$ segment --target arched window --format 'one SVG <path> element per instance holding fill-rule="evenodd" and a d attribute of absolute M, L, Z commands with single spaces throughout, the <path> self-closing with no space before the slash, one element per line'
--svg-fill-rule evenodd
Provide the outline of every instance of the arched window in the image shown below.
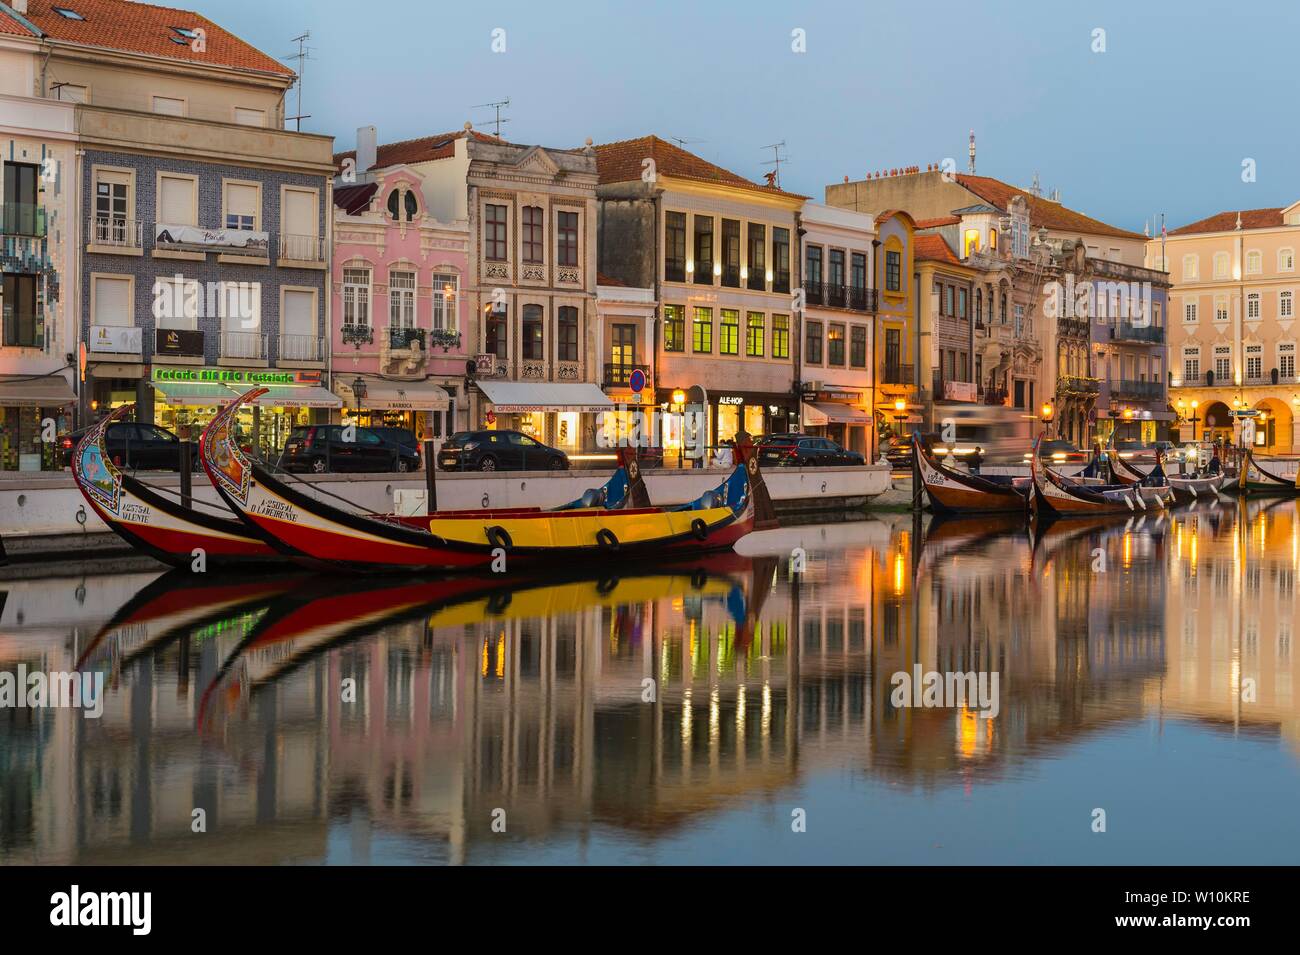
<path fill-rule="evenodd" d="M 526 359 L 541 359 L 545 357 L 543 321 L 543 310 L 540 305 L 528 304 L 523 307 L 523 320 L 522 357 Z"/>
<path fill-rule="evenodd" d="M 996 228 L 991 228 L 989 232 L 989 249 L 992 251 L 996 251 L 998 247 L 998 232 Z"/>
<path fill-rule="evenodd" d="M 418 212 L 418 203 L 413 192 L 409 190 L 403 191 L 395 188 L 390 194 L 387 203 L 387 209 L 390 217 L 396 221 L 401 221 L 403 211 L 405 221 L 413 221 Z"/>
<path fill-rule="evenodd" d="M 1007 295 L 1004 290 L 1001 295 L 999 320 L 1001 324 L 1005 325 L 1007 321 Z"/>
<path fill-rule="evenodd" d="M 400 200 L 399 190 L 394 189 L 390 194 L 387 203 L 387 209 L 391 218 L 395 220 L 399 220 Z"/>
<path fill-rule="evenodd" d="M 977 325 L 982 324 L 983 322 L 983 315 L 982 306 L 983 302 L 982 295 L 982 289 L 976 288 L 975 305 L 975 318 Z"/>

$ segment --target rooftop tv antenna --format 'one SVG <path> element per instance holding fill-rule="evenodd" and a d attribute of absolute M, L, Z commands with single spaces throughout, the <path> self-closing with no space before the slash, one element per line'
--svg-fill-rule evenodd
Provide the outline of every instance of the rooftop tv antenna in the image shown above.
<path fill-rule="evenodd" d="M 689 144 L 702 143 L 708 141 L 697 138 L 687 138 L 668 136 L 669 140 L 675 143 L 682 148 Z"/>
<path fill-rule="evenodd" d="M 770 165 L 774 167 L 772 175 L 772 184 L 779 189 L 781 185 L 780 180 L 780 170 L 782 163 L 788 163 L 790 160 L 788 156 L 782 156 L 781 152 L 786 146 L 785 140 L 778 143 L 770 144 L 760 148 L 767 149 L 773 149 L 774 153 L 774 158 L 772 161 L 764 162 L 763 165 Z"/>
<path fill-rule="evenodd" d="M 491 121 L 495 127 L 494 135 L 500 139 L 501 125 L 510 121 L 508 118 L 502 118 L 501 113 L 502 109 L 510 106 L 511 102 L 509 96 L 501 101 L 475 105 L 473 109 L 493 108 L 495 112 L 495 119 Z"/>
<path fill-rule="evenodd" d="M 297 107 L 295 116 L 286 117 L 286 122 L 294 120 L 296 131 L 301 131 L 301 119 L 310 118 L 310 114 L 302 114 L 302 86 L 306 60 L 311 58 L 311 48 L 306 45 L 306 41 L 311 38 L 310 31 L 306 31 L 301 35 L 293 38 L 292 42 L 298 43 L 298 51 L 280 58 L 286 60 L 298 60 L 295 83 L 297 95 Z"/>

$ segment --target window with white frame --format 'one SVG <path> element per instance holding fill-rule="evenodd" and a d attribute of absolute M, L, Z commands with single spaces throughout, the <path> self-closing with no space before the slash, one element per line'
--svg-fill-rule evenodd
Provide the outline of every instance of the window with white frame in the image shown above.
<path fill-rule="evenodd" d="M 415 324 L 415 304 L 416 276 L 414 272 L 404 271 L 391 271 L 389 280 L 390 326 L 397 328 L 413 328 Z"/>
<path fill-rule="evenodd" d="M 1188 347 L 1184 349 L 1184 382 L 1192 382 L 1200 378 L 1199 358 L 1200 354 L 1199 347 Z"/>
<path fill-rule="evenodd" d="M 1284 379 L 1293 379 L 1295 376 L 1295 343 L 1282 343 L 1278 345 L 1279 359 L 1279 370 L 1280 376 Z"/>
<path fill-rule="evenodd" d="M 197 225 L 197 182 L 195 177 L 163 174 L 159 178 L 158 214 L 160 223 L 171 225 Z"/>
<path fill-rule="evenodd" d="M 1279 293 L 1279 318 L 1293 318 L 1293 292 L 1290 290 L 1284 290 Z"/>
<path fill-rule="evenodd" d="M 1222 295 L 1215 297 L 1214 308 L 1214 321 L 1220 323 L 1227 322 L 1229 318 L 1228 297 Z"/>
<path fill-rule="evenodd" d="M 1262 253 L 1257 250 L 1250 250 L 1246 256 L 1246 274 L 1260 274 L 1262 271 Z"/>
<path fill-rule="evenodd" d="M 1293 272 L 1295 269 L 1295 254 L 1293 248 L 1287 247 L 1279 250 L 1278 255 L 1278 270 L 1281 272 Z"/>
<path fill-rule="evenodd" d="M 1260 319 L 1260 293 L 1249 293 L 1247 296 L 1247 312 L 1246 319 Z"/>
<path fill-rule="evenodd" d="M 264 127 L 267 125 L 267 114 L 265 110 L 245 107 L 234 107 L 234 123 L 241 125 Z"/>
<path fill-rule="evenodd" d="M 1216 380 L 1221 382 L 1230 380 L 1232 376 L 1231 368 L 1232 364 L 1232 345 L 1217 345 L 1214 350 L 1215 362 L 1214 369 Z"/>
<path fill-rule="evenodd" d="M 185 103 L 184 99 L 154 95 L 152 99 L 152 111 L 157 114 L 176 116 L 185 116 Z"/>
<path fill-rule="evenodd" d="M 433 273 L 432 278 L 432 328 L 437 329 L 455 330 L 458 324 L 457 317 L 457 309 L 459 276 L 454 273 Z"/>
<path fill-rule="evenodd" d="M 1229 275 L 1230 263 L 1230 258 L 1227 252 L 1217 252 L 1213 258 L 1213 275 L 1215 280 L 1220 280 L 1227 279 Z"/>
<path fill-rule="evenodd" d="M 343 326 L 355 325 L 370 326 L 371 271 L 364 268 L 344 268 L 343 273 Z"/>
<path fill-rule="evenodd" d="M 227 181 L 223 183 L 224 201 L 224 228 L 232 230 L 256 230 L 260 215 L 260 189 L 257 184 L 243 182 Z"/>
<path fill-rule="evenodd" d="M 1197 303 L 1194 301 L 1186 301 L 1184 304 L 1184 321 L 1189 324 L 1197 322 Z"/>
<path fill-rule="evenodd" d="M 1262 345 L 1247 345 L 1245 350 L 1246 354 L 1246 375 L 1248 379 L 1255 380 L 1262 378 Z"/>
<path fill-rule="evenodd" d="M 1188 254 L 1183 256 L 1182 265 L 1182 277 L 1184 282 L 1189 281 L 1195 281 L 1199 280 L 1199 257 L 1194 254 Z"/>

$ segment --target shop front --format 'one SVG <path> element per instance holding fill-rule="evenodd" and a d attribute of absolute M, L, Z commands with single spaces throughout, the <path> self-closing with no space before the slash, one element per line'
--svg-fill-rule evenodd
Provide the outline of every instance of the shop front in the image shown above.
<path fill-rule="evenodd" d="M 803 429 L 807 432 L 828 438 L 845 448 L 866 455 L 871 445 L 872 416 L 870 410 L 864 406 L 863 395 L 858 392 L 838 393 L 817 393 L 804 402 L 802 407 Z"/>
<path fill-rule="evenodd" d="M 333 390 L 341 400 L 345 418 L 363 427 L 403 428 L 410 431 L 421 440 L 427 427 L 436 442 L 455 432 L 455 385 L 442 385 L 431 380 L 413 381 L 390 380 L 374 375 L 343 376 L 335 375 Z"/>
<path fill-rule="evenodd" d="M 72 414 L 76 399 L 66 378 L 61 374 L 35 376 L 0 375 L 0 471 L 21 471 L 62 470 L 63 464 L 56 437 L 72 432 Z"/>
<path fill-rule="evenodd" d="M 728 390 L 715 392 L 697 386 L 693 389 L 657 389 L 660 417 L 660 440 L 667 456 L 676 455 L 680 449 L 682 432 L 690 426 L 683 418 L 687 413 L 701 410 L 697 402 L 703 393 L 704 416 L 707 428 L 706 444 L 711 449 L 733 442 L 743 431 L 755 442 L 768 435 L 799 431 L 799 418 L 789 392 L 775 393 Z M 684 395 L 688 398 L 686 404 L 675 403 Z"/>
<path fill-rule="evenodd" d="M 246 434 L 254 435 L 256 446 L 265 458 L 276 458 L 293 427 L 328 422 L 329 411 L 342 407 L 341 399 L 322 386 L 320 371 L 288 371 L 210 367 L 178 367 L 154 365 L 150 370 L 150 383 L 153 391 L 152 414 L 141 417 L 182 436 L 186 428 L 195 440 L 217 411 L 251 388 L 264 387 L 268 392 L 240 410 L 240 423 Z"/>
<path fill-rule="evenodd" d="M 480 396 L 477 428 L 516 430 L 529 435 L 538 441 L 565 452 L 575 465 L 598 465 L 613 459 L 613 451 L 603 447 L 597 433 L 603 424 L 601 416 L 616 410 L 611 400 L 596 384 L 574 383 L 480 381 L 476 383 Z"/>

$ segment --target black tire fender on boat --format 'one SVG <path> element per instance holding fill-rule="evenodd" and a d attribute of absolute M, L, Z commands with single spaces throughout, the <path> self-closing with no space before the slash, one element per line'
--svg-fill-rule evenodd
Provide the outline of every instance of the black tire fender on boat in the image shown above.
<path fill-rule="evenodd" d="M 617 537 L 612 531 L 607 528 L 601 528 L 596 535 L 596 543 L 603 549 L 610 551 L 617 551 L 620 545 Z"/>
<path fill-rule="evenodd" d="M 513 542 L 510 534 L 505 528 L 499 525 L 494 525 L 486 529 L 486 536 L 489 543 L 494 547 L 498 547 L 509 551 L 513 546 Z"/>
<path fill-rule="evenodd" d="M 694 590 L 702 590 L 708 582 L 708 573 L 702 569 L 696 569 L 691 573 L 690 584 Z"/>
<path fill-rule="evenodd" d="M 691 524 L 691 530 L 694 536 L 700 541 L 705 541 L 709 535 L 709 530 L 708 526 L 704 520 L 700 518 L 695 518 Z"/>

